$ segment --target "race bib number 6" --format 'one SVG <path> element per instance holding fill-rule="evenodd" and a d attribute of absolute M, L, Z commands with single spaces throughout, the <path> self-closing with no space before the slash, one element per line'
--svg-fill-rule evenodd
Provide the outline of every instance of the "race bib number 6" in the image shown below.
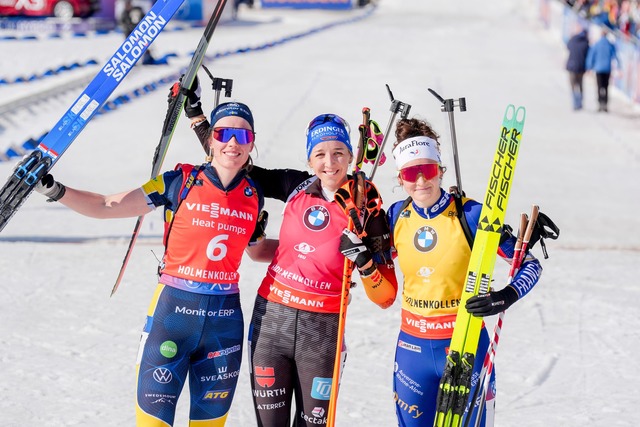
<path fill-rule="evenodd" d="M 229 239 L 229 235 L 223 234 L 215 237 L 211 240 L 207 246 L 206 253 L 207 257 L 212 261 L 218 261 L 222 259 L 226 256 L 228 249 L 227 245 L 224 242 Z"/>

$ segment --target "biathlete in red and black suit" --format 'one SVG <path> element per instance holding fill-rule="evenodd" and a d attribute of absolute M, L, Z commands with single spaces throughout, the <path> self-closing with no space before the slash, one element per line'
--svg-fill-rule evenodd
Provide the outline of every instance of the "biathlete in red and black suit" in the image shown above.
<path fill-rule="evenodd" d="M 313 426 L 326 423 L 336 351 L 338 325 L 345 253 L 358 252 L 352 258 L 358 268 L 367 296 L 380 307 L 387 308 L 395 301 L 397 284 L 390 256 L 389 230 L 383 209 L 367 221 L 367 237 L 364 243 L 352 234 L 344 234 L 348 219 L 342 206 L 334 200 L 334 194 L 339 188 L 351 189 L 348 174 L 353 157 L 348 124 L 336 114 L 322 114 L 310 122 L 307 132 L 307 159 L 314 174 L 290 169 L 269 170 L 254 166 L 249 174 L 266 196 L 286 202 L 278 240 L 267 239 L 248 249 L 251 259 L 270 262 L 267 273 L 258 290 L 249 332 L 252 389 L 258 425 L 264 427 Z M 197 134 L 201 135 L 202 117 L 194 117 L 192 124 Z M 292 402 L 294 398 L 296 405 L 292 420 Z M 347 356 L 343 349 L 342 361 Z"/>

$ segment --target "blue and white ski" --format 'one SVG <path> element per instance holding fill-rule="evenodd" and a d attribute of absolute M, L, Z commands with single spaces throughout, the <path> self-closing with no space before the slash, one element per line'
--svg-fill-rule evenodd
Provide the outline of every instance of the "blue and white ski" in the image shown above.
<path fill-rule="evenodd" d="M 133 31 L 105 64 L 94 78 L 32 153 L 19 163 L 0 191 L 0 231 L 4 228 L 10 219 L 33 191 L 35 185 L 53 166 L 97 112 L 137 62 L 180 7 L 185 0 L 157 0 L 152 8 L 142 19 Z"/>

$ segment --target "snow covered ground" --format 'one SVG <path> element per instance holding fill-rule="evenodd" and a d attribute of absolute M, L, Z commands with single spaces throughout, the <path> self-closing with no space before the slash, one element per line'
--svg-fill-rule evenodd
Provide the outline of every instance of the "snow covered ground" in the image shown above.
<path fill-rule="evenodd" d="M 498 390 L 496 426 L 635 426 L 640 421 L 637 412 L 640 371 L 635 361 L 640 344 L 635 268 L 640 260 L 640 198 L 640 112 L 613 92 L 609 114 L 596 113 L 594 76 L 586 77 L 586 110 L 572 112 L 564 48 L 559 37 L 540 26 L 534 13 L 538 2 L 382 0 L 373 15 L 270 48 L 230 56 L 207 63 L 216 76 L 234 79 L 233 98 L 250 104 L 256 117 L 257 147 L 254 160 L 262 166 L 304 168 L 304 128 L 314 115 L 325 112 L 341 113 L 356 129 L 362 107 L 368 106 L 384 128 L 390 117 L 386 83 L 397 98 L 412 105 L 411 114 L 429 120 L 441 134 L 449 170 L 444 185 L 454 184 L 448 120 L 428 87 L 448 98 L 466 97 L 468 112 L 455 114 L 464 191 L 473 198 L 482 198 L 504 108 L 510 103 L 527 106 L 527 119 L 507 220 L 512 223 L 535 202 L 561 227 L 560 241 L 547 243 L 551 258 L 543 261 L 544 275 L 534 291 L 507 312 L 497 358 Z M 154 287 L 162 224 L 159 214 L 149 214 L 120 291 L 109 298 L 135 219 L 100 221 L 82 217 L 34 193 L 0 235 L 1 312 L 0 323 L 0 423 L 4 426 L 134 426 L 135 361 L 139 336 Z M 68 185 L 108 193 L 136 187 L 148 179 L 150 163 L 164 117 L 167 87 L 93 120 L 53 170 L 55 177 Z M 385 312 L 376 308 L 357 287 L 347 321 L 347 341 L 350 351 L 339 400 L 337 426 L 396 426 L 391 388 L 394 346 L 399 323 L 399 302 Z M 336 12 L 242 9 L 239 23 L 219 26 L 208 53 L 264 44 L 327 23 L 361 15 L 365 11 Z M 97 38 L 2 42 L 0 76 L 17 75 L 76 60 L 109 57 L 123 36 L 114 34 Z M 0 135 L 0 150 L 52 127 L 80 90 L 16 113 Z M 168 67 L 136 67 L 118 90 L 126 91 L 181 69 L 198 42 L 201 29 L 163 33 L 154 45 L 155 53 L 180 52 Z M 182 118 L 164 166 L 204 160 L 198 144 Z M 231 427 L 255 424 L 245 362 L 228 422 Z M 256 290 L 267 266 L 246 260 L 241 269 L 242 297 L 247 326 Z M 406 197 L 395 183 L 390 163 L 377 170 L 376 181 L 387 203 Z M 36 83 L 0 87 L 0 100 L 12 99 L 40 85 L 55 85 L 76 75 L 71 74 Z M 269 236 L 277 236 L 282 204 L 269 201 Z M 186 427 L 188 403 L 183 392 L 175 424 Z M 0 178 L 8 177 L 15 161 L 0 163 Z M 494 276 L 497 283 L 506 278 L 506 266 L 499 265 Z M 212 104 L 212 92 L 205 83 L 205 103 Z"/>

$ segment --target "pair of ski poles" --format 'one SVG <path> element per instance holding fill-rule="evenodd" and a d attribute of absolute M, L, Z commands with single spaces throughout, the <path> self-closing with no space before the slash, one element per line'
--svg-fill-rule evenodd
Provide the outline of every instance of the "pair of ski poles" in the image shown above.
<path fill-rule="evenodd" d="M 471 419 L 470 415 L 477 399 L 479 399 L 478 404 L 478 411 L 474 427 L 480 426 L 485 405 L 491 376 L 493 369 L 495 356 L 499 342 L 505 311 L 499 313 L 494 329 L 493 337 L 484 358 L 483 365 L 473 394 L 468 403 L 469 411 L 464 423 L 464 427 L 468 427 Z M 517 239 L 507 281 L 510 284 L 521 266 L 526 256 L 532 234 L 538 217 L 539 209 L 538 205 L 533 205 L 530 216 L 523 213 L 521 215 Z"/>

